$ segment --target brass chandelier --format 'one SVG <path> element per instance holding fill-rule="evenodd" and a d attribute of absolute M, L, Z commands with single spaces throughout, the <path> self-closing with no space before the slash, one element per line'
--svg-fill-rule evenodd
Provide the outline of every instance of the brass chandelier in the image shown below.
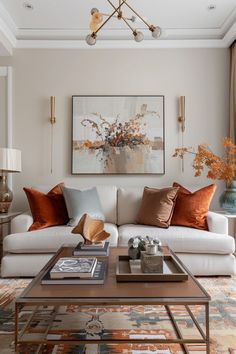
<path fill-rule="evenodd" d="M 134 29 L 133 25 L 138 17 L 148 28 L 151 32 L 153 38 L 158 39 L 161 34 L 161 28 L 158 26 L 151 25 L 128 4 L 127 0 L 119 0 L 118 6 L 115 6 L 111 0 L 106 0 L 111 6 L 113 8 L 113 12 L 110 14 L 106 14 L 101 12 L 96 8 L 92 8 L 90 12 L 91 16 L 90 26 L 91 34 L 87 35 L 86 40 L 87 44 L 92 46 L 96 44 L 97 36 L 98 32 L 102 29 L 111 18 L 115 18 L 123 21 L 129 27 L 133 34 L 135 42 L 141 42 L 144 38 L 143 33 L 135 28 Z M 126 17 L 123 12 L 123 7 L 127 7 L 135 14 L 130 17 Z M 104 21 L 104 17 L 106 18 Z"/>

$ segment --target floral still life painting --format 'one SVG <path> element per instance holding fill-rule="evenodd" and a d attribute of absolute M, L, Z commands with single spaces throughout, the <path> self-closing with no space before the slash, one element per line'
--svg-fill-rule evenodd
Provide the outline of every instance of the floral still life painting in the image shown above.
<path fill-rule="evenodd" d="M 73 115 L 72 167 L 72 174 L 164 174 L 164 96 L 73 96 Z"/>

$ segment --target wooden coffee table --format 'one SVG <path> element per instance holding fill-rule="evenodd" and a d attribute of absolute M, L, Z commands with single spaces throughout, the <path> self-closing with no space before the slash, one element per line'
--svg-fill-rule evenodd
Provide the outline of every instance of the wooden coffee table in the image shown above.
<path fill-rule="evenodd" d="M 117 259 L 118 255 L 123 255 L 127 254 L 127 248 L 111 248 L 110 252 L 107 277 L 103 285 L 41 285 L 41 279 L 57 260 L 58 258 L 71 256 L 73 251 L 73 247 L 62 247 L 33 280 L 17 299 L 15 306 L 15 340 L 16 352 L 19 352 L 20 344 L 37 344 L 41 347 L 46 344 L 57 344 L 61 343 L 60 339 L 48 339 L 48 333 L 59 306 L 77 305 L 81 306 L 90 305 L 98 306 L 127 305 L 162 305 L 165 309 L 176 335 L 174 339 L 145 339 L 147 343 L 166 343 L 164 344 L 176 343 L 180 344 L 184 353 L 189 353 L 188 344 L 205 344 L 206 353 L 210 353 L 209 322 L 209 308 L 210 296 L 183 264 L 179 261 L 188 273 L 189 277 L 187 281 L 183 282 L 158 282 L 146 283 L 142 282 L 132 283 L 118 283 L 115 276 Z M 200 335 L 200 339 L 192 338 L 184 338 L 171 307 L 178 305 L 184 306 L 187 312 Z M 40 306 L 49 306 L 55 308 L 52 312 L 52 318 L 48 319 L 48 327 L 45 328 L 45 333 L 40 333 L 39 338 L 34 332 L 31 336 L 28 330 L 34 318 L 34 315 Z M 144 341 L 144 339 L 134 339 L 133 338 L 117 339 L 107 339 L 73 340 L 72 343 L 85 344 L 92 344 L 96 343 L 100 344 L 105 342 L 114 343 L 139 343 Z M 205 328 L 203 330 L 193 313 L 191 307 L 195 305 L 202 305 L 205 309 Z M 23 329 L 19 330 L 19 313 L 27 306 L 32 307 L 32 314 Z M 167 254 L 171 253 L 177 258 L 166 246 L 163 253 Z"/>

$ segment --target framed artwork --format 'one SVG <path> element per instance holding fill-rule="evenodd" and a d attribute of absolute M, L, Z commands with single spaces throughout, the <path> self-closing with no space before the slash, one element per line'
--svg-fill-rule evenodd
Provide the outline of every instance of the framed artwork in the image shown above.
<path fill-rule="evenodd" d="M 72 174 L 164 174 L 165 169 L 164 156 L 164 96 L 157 95 L 155 96 L 72 96 L 72 102 L 73 106 L 72 115 Z"/>

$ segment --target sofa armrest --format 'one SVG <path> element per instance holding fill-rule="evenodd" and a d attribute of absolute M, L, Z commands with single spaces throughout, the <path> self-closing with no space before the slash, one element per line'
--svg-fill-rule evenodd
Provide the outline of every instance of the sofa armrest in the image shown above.
<path fill-rule="evenodd" d="M 217 214 L 219 213 L 211 212 L 209 210 L 207 217 L 207 222 L 210 233 L 211 232 L 222 234 L 227 234 L 228 236 L 228 222 L 227 218 L 223 215 Z"/>
<path fill-rule="evenodd" d="M 33 221 L 32 214 L 31 216 L 30 212 L 26 212 L 23 214 L 21 214 L 13 218 L 11 222 L 11 233 L 17 233 L 24 232 L 28 231 L 29 227 L 32 225 Z"/>

